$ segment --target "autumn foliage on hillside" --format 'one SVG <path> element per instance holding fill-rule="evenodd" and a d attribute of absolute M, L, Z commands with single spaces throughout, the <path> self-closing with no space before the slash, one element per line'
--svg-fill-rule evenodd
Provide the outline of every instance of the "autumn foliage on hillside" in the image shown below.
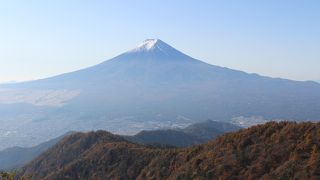
<path fill-rule="evenodd" d="M 19 176 L 31 175 L 36 179 L 259 179 L 320 179 L 320 123 L 315 123 L 271 122 L 263 125 L 259 125 L 233 133 L 226 134 L 206 144 L 181 149 L 177 148 L 164 149 L 148 147 L 128 142 L 120 137 L 102 131 L 87 133 L 80 133 L 69 136 L 65 138 L 59 143 L 26 166 L 19 172 Z"/>

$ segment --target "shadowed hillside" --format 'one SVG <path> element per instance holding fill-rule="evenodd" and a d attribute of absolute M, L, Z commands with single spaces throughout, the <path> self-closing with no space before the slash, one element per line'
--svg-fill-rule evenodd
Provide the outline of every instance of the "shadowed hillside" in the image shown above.
<path fill-rule="evenodd" d="M 236 131 L 240 129 L 240 127 L 229 123 L 216 121 L 207 120 L 203 122 L 193 124 L 183 129 L 171 129 L 163 130 L 143 131 L 133 136 L 125 136 L 125 139 L 129 140 L 129 141 L 147 145 L 167 145 L 179 147 L 185 147 L 199 144 L 206 143 L 211 140 L 218 136 L 228 132 Z"/>
<path fill-rule="evenodd" d="M 226 134 L 206 144 L 182 149 L 168 149 L 152 148 L 131 143 L 118 136 L 102 131 L 86 133 L 79 133 L 66 137 L 51 149 L 43 154 L 26 166 L 20 171 L 19 175 L 32 175 L 37 179 L 158 179 L 255 179 L 259 178 L 266 179 L 320 179 L 320 123 L 311 123 L 271 122 L 264 125 L 259 125 L 233 133 Z"/>

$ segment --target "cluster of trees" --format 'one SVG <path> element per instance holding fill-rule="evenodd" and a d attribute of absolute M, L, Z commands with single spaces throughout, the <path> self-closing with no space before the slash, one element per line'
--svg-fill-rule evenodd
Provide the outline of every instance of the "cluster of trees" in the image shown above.
<path fill-rule="evenodd" d="M 149 147 L 137 144 L 131 143 L 119 137 L 106 132 L 78 133 L 65 138 L 57 145 L 36 159 L 24 168 L 18 175 L 23 177 L 27 175 L 33 174 L 36 179 L 260 179 L 320 179 L 320 123 L 315 123 L 271 122 L 263 125 L 256 126 L 233 133 L 228 133 L 206 144 L 195 146 L 188 148 L 161 148 Z"/>
<path fill-rule="evenodd" d="M 240 178 L 249 179 L 259 179 L 257 178 L 269 179 L 320 179 L 320 156 L 319 152 L 320 144 L 320 123 L 304 123 L 280 122 L 281 123 L 271 122 L 264 125 L 260 125 L 234 133 L 227 134 L 204 146 L 203 152 L 184 167 L 185 170 L 192 169 L 197 175 L 220 177 L 224 179 Z M 196 166 L 191 166 L 193 164 Z"/>

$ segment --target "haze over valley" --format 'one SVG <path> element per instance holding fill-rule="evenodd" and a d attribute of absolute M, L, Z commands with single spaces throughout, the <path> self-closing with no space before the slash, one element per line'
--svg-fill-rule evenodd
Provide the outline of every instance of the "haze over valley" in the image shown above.
<path fill-rule="evenodd" d="M 208 119 L 227 122 L 246 127 L 272 120 L 320 120 L 320 84 L 312 82 L 306 82 L 267 77 L 243 72 L 205 63 L 195 59 L 177 50 L 159 39 L 147 39 L 135 48 L 97 65 L 81 70 L 44 79 L 19 83 L 0 85 L 0 109 L 2 116 L 2 123 L 0 144 L 2 149 L 13 145 L 24 146 L 35 145 L 70 131 L 85 131 L 102 129 L 119 134 L 135 134 L 142 130 L 146 130 L 170 128 L 179 128 Z"/>

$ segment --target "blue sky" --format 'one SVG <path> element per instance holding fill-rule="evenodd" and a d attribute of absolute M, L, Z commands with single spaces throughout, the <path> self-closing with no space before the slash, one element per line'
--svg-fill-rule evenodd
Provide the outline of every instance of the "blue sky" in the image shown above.
<path fill-rule="evenodd" d="M 99 63 L 134 47 L 146 38 L 159 38 L 178 49 L 191 56 L 209 63 L 213 64 L 274 77 L 279 77 L 300 80 L 320 80 L 320 1 L 314 0 L 264 0 L 260 1 L 252 0 L 201 1 L 169 0 L 156 1 L 138 0 L 133 1 L 115 0 L 106 1 L 68 0 L 41 1 L 37 0 L 0 1 L 0 81 L 25 80 L 42 78 L 79 69 Z"/>

